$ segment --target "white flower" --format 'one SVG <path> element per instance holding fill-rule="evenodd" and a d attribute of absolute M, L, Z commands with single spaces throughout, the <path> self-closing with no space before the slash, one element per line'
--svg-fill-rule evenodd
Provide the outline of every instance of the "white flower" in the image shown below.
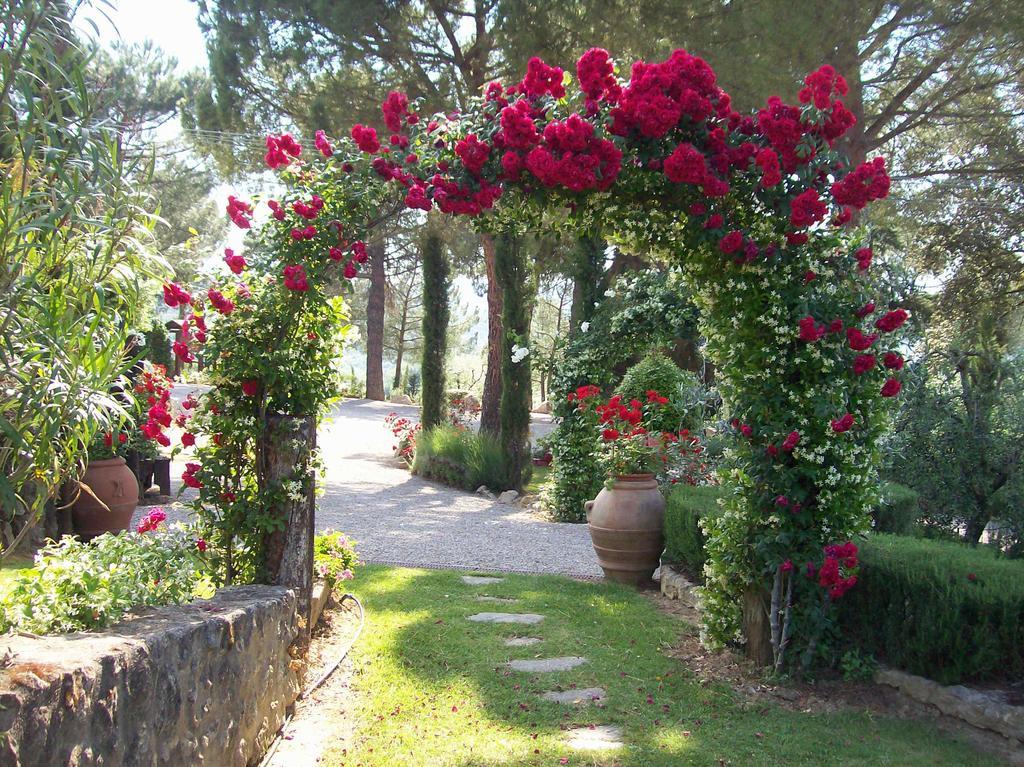
<path fill-rule="evenodd" d="M 611 298 L 615 296 L 615 292 L 613 289 L 609 289 L 605 291 L 603 295 L 608 298 Z"/>
<path fill-rule="evenodd" d="M 529 355 L 530 351 L 528 347 L 521 347 L 517 344 L 514 343 L 512 348 L 511 359 L 514 364 L 518 364 Z"/>
<path fill-rule="evenodd" d="M 585 321 L 581 323 L 580 327 L 580 331 L 585 333 L 589 330 L 590 324 L 589 322 Z"/>

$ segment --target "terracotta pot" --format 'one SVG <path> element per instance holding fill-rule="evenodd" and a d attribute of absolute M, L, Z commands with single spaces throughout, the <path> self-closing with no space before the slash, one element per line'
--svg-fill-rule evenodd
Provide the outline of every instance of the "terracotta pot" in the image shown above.
<path fill-rule="evenodd" d="M 82 487 L 71 511 L 76 532 L 84 538 L 91 538 L 106 532 L 118 532 L 128 529 L 132 515 L 139 502 L 139 488 L 137 479 L 128 467 L 124 458 L 117 457 L 109 459 L 90 461 L 81 482 L 91 489 L 96 499 Z"/>
<path fill-rule="evenodd" d="M 663 533 L 665 502 L 653 474 L 615 476 L 611 489 L 603 488 L 595 500 L 584 503 L 590 533 L 599 563 L 608 579 L 634 585 L 650 579 L 658 566 L 663 549 Z"/>

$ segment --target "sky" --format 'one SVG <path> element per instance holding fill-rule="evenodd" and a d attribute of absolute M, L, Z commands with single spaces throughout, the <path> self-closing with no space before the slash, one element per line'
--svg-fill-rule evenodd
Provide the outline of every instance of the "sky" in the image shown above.
<path fill-rule="evenodd" d="M 168 54 L 177 59 L 179 73 L 198 68 L 208 69 L 205 41 L 196 20 L 197 6 L 189 0 L 105 0 L 94 0 L 98 7 L 88 10 L 77 21 L 78 27 L 97 40 L 103 46 L 110 47 L 119 42 L 127 44 L 142 43 L 149 40 Z M 455 300 L 462 302 L 477 310 L 479 321 L 474 329 L 477 335 L 477 349 L 482 348 L 486 338 L 486 300 L 475 293 L 468 278 L 459 276 L 454 281 Z M 248 190 L 223 185 L 214 190 L 214 197 L 222 204 L 230 192 L 246 196 Z M 227 245 L 237 250 L 244 251 L 243 232 L 232 227 Z M 97 26 L 96 30 L 91 29 L 90 20 Z"/>
<path fill-rule="evenodd" d="M 109 46 L 120 40 L 126 43 L 133 43 L 151 40 L 159 47 L 177 59 L 180 71 L 187 71 L 194 68 L 206 68 L 207 59 L 204 39 L 196 21 L 197 6 L 188 0 L 108 0 L 110 7 L 105 7 L 102 2 L 97 2 L 97 7 L 88 10 L 79 21 L 79 27 L 85 29 L 85 18 L 93 20 L 98 28 L 98 41 L 102 44 Z M 110 20 L 102 17 L 104 12 Z"/>

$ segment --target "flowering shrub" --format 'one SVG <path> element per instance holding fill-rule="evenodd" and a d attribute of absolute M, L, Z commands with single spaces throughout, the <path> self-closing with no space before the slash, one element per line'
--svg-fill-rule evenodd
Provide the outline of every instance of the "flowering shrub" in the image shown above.
<path fill-rule="evenodd" d="M 335 531 L 327 531 L 314 537 L 314 573 L 332 586 L 338 581 L 351 580 L 354 576 L 354 569 L 361 563 L 355 548 L 355 542 L 342 533 Z"/>
<path fill-rule="evenodd" d="M 136 532 L 102 535 L 85 544 L 70 535 L 48 544 L 37 553 L 34 567 L 21 572 L 0 600 L 0 629 L 27 631 L 41 634 L 96 629 L 116 623 L 137 606 L 179 604 L 210 592 L 205 573 L 204 542 L 182 526 L 162 527 L 163 511 L 153 510 Z"/>
<path fill-rule="evenodd" d="M 678 261 L 701 309 L 701 328 L 726 406 L 738 423 L 723 480 L 732 489 L 722 514 L 709 521 L 704 635 L 712 642 L 736 638 L 743 594 L 772 595 L 770 623 L 786 625 L 772 636 L 772 652 L 779 663 L 788 637 L 811 649 L 822 622 L 797 608 L 814 600 L 807 583 L 780 566 L 787 561 L 802 561 L 865 527 L 874 490 L 875 443 L 886 425 L 885 401 L 900 391 L 899 369 L 876 365 L 878 356 L 896 352 L 905 310 L 875 307 L 868 234 L 848 229 L 857 211 L 888 194 L 889 179 L 880 157 L 853 168 L 833 146 L 854 122 L 842 101 L 847 83 L 827 65 L 807 77 L 796 105 L 773 96 L 755 115 L 737 113 L 706 62 L 680 49 L 662 63 L 637 62 L 623 81 L 606 51 L 594 49 L 576 65 L 581 89 L 567 89 L 563 70 L 533 58 L 521 83 L 490 83 L 483 94 L 452 115 L 420 115 L 420 104 L 399 94 L 389 95 L 384 119 L 392 134 L 382 141 L 373 127 L 358 125 L 340 142 L 319 134 L 312 154 L 288 136 L 268 137 L 268 164 L 281 171 L 290 191 L 259 232 L 249 282 L 218 290 L 232 305 L 210 298 L 217 322 L 204 353 L 219 384 L 210 397 L 204 431 L 221 439 L 188 474 L 202 490 L 200 507 L 215 507 L 222 540 L 281 524 L 272 512 L 275 492 L 251 468 L 259 464 L 250 445 L 266 412 L 317 415 L 332 394 L 328 360 L 340 332 L 339 310 L 323 296 L 327 278 L 351 279 L 367 255 L 361 238 L 392 199 L 408 207 L 476 217 L 507 199 L 486 225 L 503 235 L 552 220 L 544 212 L 557 207 L 566 227 L 611 233 L 621 245 Z M 175 345 L 186 360 L 209 331 L 193 300 L 189 342 Z M 254 204 L 230 197 L 227 214 L 243 230 L 252 227 Z M 312 482 L 312 463 L 296 468 L 297 495 Z M 164 300 L 189 303 L 172 288 Z"/>
<path fill-rule="evenodd" d="M 411 466 L 415 455 L 416 441 L 417 434 L 421 431 L 422 425 L 405 417 L 401 417 L 393 411 L 385 417 L 385 426 L 389 428 L 396 439 L 393 449 L 396 456 L 402 459 L 406 464 Z"/>

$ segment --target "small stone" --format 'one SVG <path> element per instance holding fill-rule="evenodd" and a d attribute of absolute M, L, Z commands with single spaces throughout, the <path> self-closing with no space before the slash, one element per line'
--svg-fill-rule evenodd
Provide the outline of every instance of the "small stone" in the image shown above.
<path fill-rule="evenodd" d="M 504 623 L 518 623 L 531 625 L 539 623 L 544 619 L 543 615 L 524 613 L 519 614 L 486 612 L 468 616 L 468 620 L 475 622 Z"/>
<path fill-rule="evenodd" d="M 552 414 L 552 406 L 551 402 L 547 401 L 543 401 L 537 405 L 531 412 L 539 414 Z"/>
<path fill-rule="evenodd" d="M 406 394 L 402 393 L 398 393 L 391 396 L 390 401 L 392 404 L 409 405 L 414 404 L 413 400 Z"/>
<path fill-rule="evenodd" d="M 494 494 L 490 491 L 488 487 L 484 485 L 480 485 L 475 492 L 477 495 L 488 498 L 493 500 L 495 498 Z"/>
<path fill-rule="evenodd" d="M 479 576 L 462 576 L 462 581 L 469 585 L 485 585 L 503 582 L 504 578 L 499 577 Z"/>
<path fill-rule="evenodd" d="M 509 604 L 518 602 L 519 600 L 512 598 L 497 597 L 484 595 L 476 597 L 476 601 Z"/>
<path fill-rule="evenodd" d="M 496 497 L 498 502 L 504 504 L 512 504 L 519 498 L 519 493 L 514 490 L 506 490 Z"/>
<path fill-rule="evenodd" d="M 587 662 L 587 659 L 579 656 L 566 656 L 557 658 L 539 659 L 517 660 L 510 661 L 509 666 L 512 670 L 530 673 L 545 673 L 569 670 Z"/>
<path fill-rule="evenodd" d="M 530 646 L 541 642 L 543 640 L 538 637 L 523 637 L 517 636 L 509 638 L 504 641 L 504 646 L 515 647 Z"/>
<path fill-rule="evenodd" d="M 599 700 L 603 700 L 606 696 L 606 692 L 601 688 L 584 688 L 582 689 L 560 691 L 551 691 L 543 694 L 542 697 L 546 700 L 559 703 L 568 704 L 588 704 Z"/>
<path fill-rule="evenodd" d="M 615 725 L 600 725 L 595 727 L 581 727 L 570 729 L 567 733 L 567 745 L 572 748 L 580 750 L 609 750 L 623 747 L 621 728 Z"/>

